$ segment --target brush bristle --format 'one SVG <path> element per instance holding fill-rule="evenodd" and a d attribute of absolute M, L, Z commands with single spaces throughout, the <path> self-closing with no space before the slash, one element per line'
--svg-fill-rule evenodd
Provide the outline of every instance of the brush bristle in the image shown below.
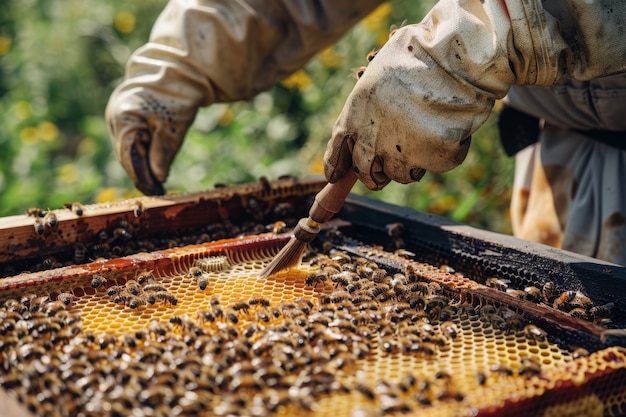
<path fill-rule="evenodd" d="M 278 254 L 267 266 L 260 274 L 260 278 L 266 278 L 283 270 L 294 268 L 300 264 L 307 242 L 301 241 L 294 237 L 292 237 L 286 245 L 281 250 Z"/>

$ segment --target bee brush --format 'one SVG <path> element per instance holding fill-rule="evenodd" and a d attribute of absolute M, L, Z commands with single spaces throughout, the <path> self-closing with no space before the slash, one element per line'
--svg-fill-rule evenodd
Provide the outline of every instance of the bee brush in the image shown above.
<path fill-rule="evenodd" d="M 261 272 L 260 277 L 266 278 L 283 270 L 292 268 L 298 265 L 301 261 L 303 253 L 307 243 L 311 242 L 319 233 L 321 229 L 321 225 L 327 221 L 335 214 L 339 211 L 349 193 L 357 180 L 356 174 L 350 169 L 347 174 L 334 184 L 329 183 L 316 195 L 315 200 L 309 212 L 309 218 L 301 218 L 294 230 L 294 235 L 267 267 Z"/>

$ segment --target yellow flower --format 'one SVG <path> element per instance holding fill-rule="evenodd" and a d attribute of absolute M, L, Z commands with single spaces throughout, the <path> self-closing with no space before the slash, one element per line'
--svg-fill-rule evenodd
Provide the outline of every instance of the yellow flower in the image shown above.
<path fill-rule="evenodd" d="M 116 30 L 123 34 L 127 34 L 133 31 L 135 27 L 136 20 L 134 15 L 128 12 L 121 11 L 117 13 L 114 19 L 114 26 Z"/>
<path fill-rule="evenodd" d="M 2 56 L 6 54 L 10 51 L 11 47 L 11 39 L 5 36 L 0 36 L 0 56 Z"/>
<path fill-rule="evenodd" d="M 387 20 L 391 13 L 392 7 L 390 3 L 386 2 L 382 4 L 366 17 L 364 18 L 362 22 L 366 29 L 371 32 L 375 32 L 388 25 Z M 389 30 L 386 27 L 385 30 Z"/>
<path fill-rule="evenodd" d="M 31 126 L 23 128 L 20 132 L 20 138 L 23 143 L 27 145 L 33 145 L 37 144 L 40 138 L 39 136 L 38 129 L 34 127 Z"/>
<path fill-rule="evenodd" d="M 322 159 L 317 158 L 309 164 L 309 172 L 312 174 L 323 174 L 324 172 L 324 168 Z"/>
<path fill-rule="evenodd" d="M 64 183 L 69 184 L 75 183 L 78 178 L 78 173 L 75 165 L 71 163 L 67 163 L 69 164 L 62 165 L 59 170 L 59 180 Z"/>
<path fill-rule="evenodd" d="M 130 199 L 140 197 L 144 196 L 143 195 L 140 191 L 134 188 L 132 189 L 125 189 L 122 196 L 123 199 Z"/>
<path fill-rule="evenodd" d="M 18 101 L 15 105 L 13 109 L 13 110 L 15 117 L 18 121 L 22 121 L 28 119 L 32 114 L 32 109 L 29 102 L 25 101 Z"/>
<path fill-rule="evenodd" d="M 78 146 L 78 150 L 79 154 L 84 155 L 92 154 L 96 151 L 98 147 L 93 138 L 89 137 L 84 137 L 81 141 Z"/>
<path fill-rule="evenodd" d="M 322 51 L 319 55 L 320 60 L 322 64 L 325 68 L 338 68 L 342 66 L 343 57 L 335 51 L 333 47 L 329 47 Z"/>
<path fill-rule="evenodd" d="M 430 212 L 437 215 L 444 215 L 448 212 L 452 210 L 458 205 L 458 201 L 454 196 L 450 195 L 445 195 L 435 200 L 429 205 L 428 210 Z"/>
<path fill-rule="evenodd" d="M 229 108 L 227 108 L 221 115 L 218 120 L 217 124 L 222 127 L 227 126 L 233 121 L 234 117 L 234 112 Z"/>
<path fill-rule="evenodd" d="M 117 193 L 116 189 L 111 187 L 109 187 L 102 189 L 95 197 L 95 202 L 97 203 L 101 203 L 110 202 L 116 199 L 117 197 Z"/>
<path fill-rule="evenodd" d="M 289 89 L 293 89 L 298 91 L 302 91 L 312 85 L 312 80 L 310 76 L 303 70 L 299 70 L 294 73 L 285 79 L 281 81 L 282 85 Z"/>
<path fill-rule="evenodd" d="M 47 142 L 51 142 L 55 140 L 58 136 L 59 132 L 58 127 L 52 122 L 45 121 L 40 123 L 38 127 L 38 131 L 39 137 L 43 140 Z"/>

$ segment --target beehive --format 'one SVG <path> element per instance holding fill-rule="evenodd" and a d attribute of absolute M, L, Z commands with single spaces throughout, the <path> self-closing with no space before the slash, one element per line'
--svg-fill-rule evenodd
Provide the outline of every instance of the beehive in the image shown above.
<path fill-rule="evenodd" d="M 425 415 L 622 415 L 626 413 L 626 350 L 618 346 L 608 347 L 600 340 L 604 326 L 551 307 L 564 291 L 557 289 L 553 295 L 520 296 L 510 279 L 500 278 L 502 287 L 484 285 L 447 266 L 418 262 L 408 246 L 396 252 L 383 250 L 381 246 L 400 246 L 397 235 L 388 232 L 386 242 L 363 243 L 331 228 L 310 249 L 300 267 L 262 281 L 257 275 L 290 236 L 275 232 L 190 245 L 0 279 L 2 386 L 36 415 L 371 415 L 394 414 Z M 585 312 L 602 304 L 585 302 Z M 411 236 L 404 232 L 402 242 L 410 242 Z"/>

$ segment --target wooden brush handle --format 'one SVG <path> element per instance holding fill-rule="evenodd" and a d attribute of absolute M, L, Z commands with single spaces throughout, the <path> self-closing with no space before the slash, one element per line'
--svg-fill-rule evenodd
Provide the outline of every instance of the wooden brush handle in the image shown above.
<path fill-rule="evenodd" d="M 349 170 L 347 174 L 334 184 L 329 183 L 316 195 L 314 203 L 309 212 L 309 217 L 317 223 L 324 223 L 340 210 L 344 202 L 357 180 L 357 176 L 353 170 Z"/>

